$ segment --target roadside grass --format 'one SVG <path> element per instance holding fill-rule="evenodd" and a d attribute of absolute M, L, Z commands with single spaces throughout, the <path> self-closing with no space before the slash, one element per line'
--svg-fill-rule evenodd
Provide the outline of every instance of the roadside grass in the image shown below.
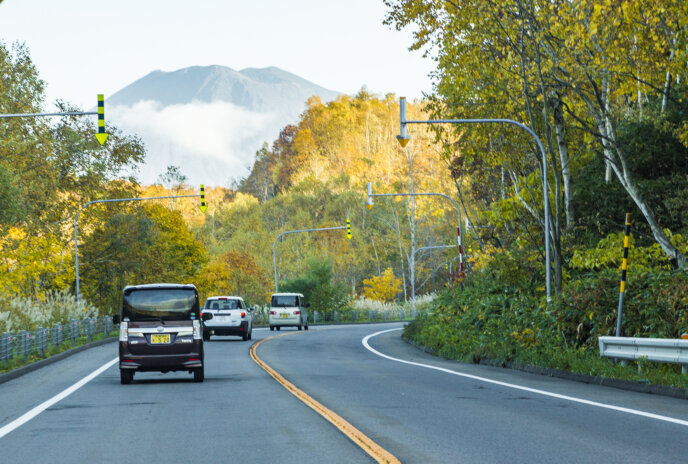
<path fill-rule="evenodd" d="M 111 331 L 108 335 L 101 333 L 95 334 L 90 342 L 87 336 L 82 336 L 76 339 L 74 344 L 69 340 L 65 341 L 57 347 L 53 345 L 46 349 L 43 356 L 41 356 L 36 352 L 31 353 L 25 360 L 20 354 L 5 362 L 0 362 L 0 374 L 5 373 L 10 371 L 50 357 L 65 351 L 110 337 L 115 337 L 120 333 L 117 331 Z"/>

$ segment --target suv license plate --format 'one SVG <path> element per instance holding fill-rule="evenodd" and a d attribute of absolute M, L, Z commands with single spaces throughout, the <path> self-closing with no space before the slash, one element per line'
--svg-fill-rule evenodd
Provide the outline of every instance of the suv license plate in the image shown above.
<path fill-rule="evenodd" d="M 282 318 L 287 318 L 288 316 L 288 314 L 284 313 L 282 314 L 281 315 Z"/>
<path fill-rule="evenodd" d="M 170 335 L 168 334 L 153 334 L 151 338 L 151 342 L 154 344 L 169 344 L 170 342 Z"/>

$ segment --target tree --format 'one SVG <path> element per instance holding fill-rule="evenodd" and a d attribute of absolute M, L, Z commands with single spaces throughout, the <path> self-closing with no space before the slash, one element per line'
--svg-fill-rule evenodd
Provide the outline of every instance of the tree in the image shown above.
<path fill-rule="evenodd" d="M 391 268 L 387 268 L 382 275 L 372 277 L 363 281 L 364 287 L 363 293 L 366 298 L 378 301 L 383 301 L 387 302 L 392 301 L 397 294 L 401 291 L 401 279 L 396 278 L 392 269 Z"/>

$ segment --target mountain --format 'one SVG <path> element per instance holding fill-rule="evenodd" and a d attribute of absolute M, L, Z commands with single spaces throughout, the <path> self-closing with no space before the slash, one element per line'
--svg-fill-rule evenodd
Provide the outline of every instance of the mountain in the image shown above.
<path fill-rule="evenodd" d="M 131 106 L 141 101 L 154 101 L 164 106 L 197 102 L 228 102 L 242 108 L 262 113 L 278 111 L 297 117 L 304 108 L 304 104 L 309 97 L 317 95 L 324 101 L 334 100 L 340 93 L 324 88 L 293 74 L 275 67 L 261 68 L 248 68 L 238 71 L 224 66 L 215 65 L 206 67 L 195 66 L 169 72 L 154 71 L 127 86 L 108 98 L 108 104 L 116 106 Z"/>
<path fill-rule="evenodd" d="M 280 129 L 289 124 L 296 123 L 310 97 L 316 95 L 324 102 L 333 100 L 340 94 L 276 67 L 260 68 L 249 68 L 238 71 L 224 66 L 194 66 L 168 72 L 154 71 L 118 91 L 106 100 L 106 111 L 114 116 L 113 123 L 125 130 L 141 136 L 148 150 L 148 160 L 139 175 L 141 182 L 151 184 L 171 164 L 179 166 L 192 184 L 225 185 L 247 174 L 256 152 L 265 142 L 270 143 L 278 137 Z"/>

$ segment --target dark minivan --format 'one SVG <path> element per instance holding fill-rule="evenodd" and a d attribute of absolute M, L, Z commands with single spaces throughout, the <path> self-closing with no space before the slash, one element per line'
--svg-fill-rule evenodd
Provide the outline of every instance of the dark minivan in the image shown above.
<path fill-rule="evenodd" d="M 194 285 L 170 284 L 149 284 L 124 287 L 121 314 L 113 318 L 115 323 L 120 323 L 119 351 L 119 364 L 122 384 L 130 384 L 136 372 L 157 371 L 165 373 L 171 371 L 187 371 L 194 374 L 194 381 L 201 383 L 204 379 L 204 360 L 201 317 L 198 291 Z"/>

